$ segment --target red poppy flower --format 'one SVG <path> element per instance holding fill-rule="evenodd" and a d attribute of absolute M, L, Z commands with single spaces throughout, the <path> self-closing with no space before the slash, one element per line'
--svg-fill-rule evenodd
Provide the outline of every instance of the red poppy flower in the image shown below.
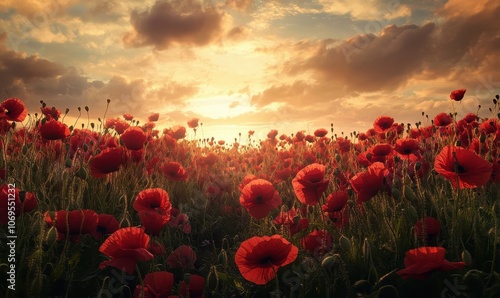
<path fill-rule="evenodd" d="M 322 211 L 330 213 L 331 212 L 336 212 L 342 210 L 346 204 L 348 200 L 348 194 L 347 190 L 339 190 L 332 193 L 326 198 L 326 202 L 322 207 Z"/>
<path fill-rule="evenodd" d="M 65 124 L 53 119 L 46 121 L 40 128 L 40 133 L 43 139 L 48 140 L 60 140 L 64 139 L 70 135 L 70 131 L 69 129 Z"/>
<path fill-rule="evenodd" d="M 265 236 L 261 237 L 255 236 L 242 242 L 235 255 L 235 262 L 241 274 L 245 279 L 258 285 L 262 285 L 267 284 L 270 280 L 274 279 L 278 269 L 291 263 L 297 258 L 298 252 L 298 248 L 284 238 L 280 235 L 274 235 L 272 236 Z"/>
<path fill-rule="evenodd" d="M 2 184 L 0 188 L 0 224 L 8 224 L 9 221 L 13 219 L 11 214 L 9 214 L 9 211 L 12 211 L 11 207 L 14 207 L 14 218 L 17 218 L 21 213 L 22 207 L 22 203 L 20 199 L 19 192 L 18 188 L 9 188 L 8 184 Z M 12 201 L 12 195 L 15 198 Z"/>
<path fill-rule="evenodd" d="M 399 139 L 395 142 L 394 149 L 395 151 L 401 155 L 406 156 L 410 155 L 411 154 L 418 154 L 420 149 L 419 143 L 416 139 L 410 138 L 406 138 L 408 139 Z"/>
<path fill-rule="evenodd" d="M 377 118 L 373 124 L 373 129 L 374 127 L 375 132 L 380 133 L 384 133 L 391 129 L 394 122 L 394 120 L 392 117 L 386 116 L 381 116 Z"/>
<path fill-rule="evenodd" d="M 133 204 L 133 208 L 138 212 L 149 211 L 154 212 L 158 212 L 158 210 L 164 210 L 161 212 L 170 215 L 170 211 L 172 210 L 172 207 L 168 193 L 164 190 L 160 188 L 151 188 L 143 190 L 137 195 Z"/>
<path fill-rule="evenodd" d="M 385 178 L 388 173 L 388 171 L 383 164 L 379 162 L 376 162 L 370 165 L 367 172 L 358 173 L 350 179 L 350 183 L 357 195 L 357 202 L 360 203 L 370 200 L 373 197 L 380 191 L 385 190 Z"/>
<path fill-rule="evenodd" d="M 270 211 L 278 207 L 283 202 L 279 196 L 278 191 L 274 187 L 271 182 L 263 179 L 255 179 L 245 185 L 241 192 L 240 200 L 240 204 L 247 209 L 251 216 L 257 219 L 261 219 L 267 216 Z"/>
<path fill-rule="evenodd" d="M 142 211 L 138 213 L 140 217 L 142 225 L 147 233 L 154 236 L 159 236 L 161 232 L 167 224 L 169 220 L 170 216 L 168 212 L 163 209 L 158 209 L 155 211 Z"/>
<path fill-rule="evenodd" d="M 115 130 L 119 135 L 123 133 L 124 131 L 130 127 L 130 124 L 127 122 L 119 118 L 117 118 L 114 123 L 114 126 L 113 126 Z"/>
<path fill-rule="evenodd" d="M 171 252 L 166 261 L 168 265 L 172 268 L 184 269 L 185 270 L 190 269 L 194 269 L 194 265 L 197 259 L 196 253 L 194 251 L 190 246 L 184 245 L 178 246 L 178 248 Z"/>
<path fill-rule="evenodd" d="M 314 135 L 317 137 L 322 137 L 326 136 L 328 132 L 327 130 L 323 128 L 320 128 L 314 131 Z"/>
<path fill-rule="evenodd" d="M 333 246 L 333 236 L 326 230 L 315 230 L 309 234 L 301 239 L 301 244 L 304 249 L 315 256 L 318 257 L 332 250 Z"/>
<path fill-rule="evenodd" d="M 292 236 L 296 234 L 303 230 L 307 229 L 309 225 L 309 220 L 306 218 L 300 218 L 298 213 L 293 206 L 288 212 L 282 211 L 280 213 L 273 221 L 277 226 L 284 225 L 289 228 L 290 236 Z"/>
<path fill-rule="evenodd" d="M 134 116 L 129 113 L 125 113 L 123 116 L 124 119 L 128 121 L 129 121 L 133 120 Z"/>
<path fill-rule="evenodd" d="M 176 140 L 182 139 L 185 138 L 186 134 L 186 128 L 183 126 L 176 125 L 169 129 L 163 132 L 169 135 Z"/>
<path fill-rule="evenodd" d="M 19 193 L 19 197 L 22 204 L 22 212 L 29 212 L 33 210 L 37 207 L 38 203 L 38 200 L 35 194 L 31 192 L 24 191 L 20 191 Z"/>
<path fill-rule="evenodd" d="M 278 131 L 275 129 L 271 130 L 267 135 L 267 136 L 269 139 L 273 139 L 276 138 L 277 134 L 278 136 Z"/>
<path fill-rule="evenodd" d="M 160 166 L 160 170 L 169 180 L 176 181 L 187 181 L 189 177 L 187 172 L 181 164 L 177 162 L 166 162 Z"/>
<path fill-rule="evenodd" d="M 126 148 L 130 150 L 138 150 L 142 149 L 147 138 L 146 134 L 144 132 L 140 127 L 134 126 L 135 127 L 130 127 L 124 131 L 120 138 L 124 143 Z"/>
<path fill-rule="evenodd" d="M 439 236 L 440 230 L 441 229 L 440 224 L 438 220 L 432 217 L 425 217 L 425 218 L 418 220 L 414 227 L 415 233 L 418 239 L 422 241 L 426 240 L 427 241 Z"/>
<path fill-rule="evenodd" d="M 108 148 L 102 151 L 91 159 L 89 164 L 90 166 L 90 173 L 93 177 L 97 178 L 101 178 L 106 176 L 107 174 L 118 171 L 124 160 L 123 157 L 123 147 L 117 147 L 115 148 Z"/>
<path fill-rule="evenodd" d="M 0 105 L 0 119 L 4 119 L 9 121 L 22 122 L 27 117 L 28 111 L 24 103 L 18 98 L 10 98 L 3 101 Z"/>
<path fill-rule="evenodd" d="M 54 225 L 57 231 L 58 235 L 57 240 L 64 240 L 69 235 L 71 242 L 78 242 L 81 235 L 88 234 L 95 232 L 98 224 L 98 216 L 96 212 L 92 210 L 86 209 L 81 210 L 75 210 L 71 211 L 61 210 L 56 212 Z"/>
<path fill-rule="evenodd" d="M 149 123 L 150 122 L 154 122 L 158 121 L 159 117 L 159 113 L 155 113 L 151 114 L 148 118 Z"/>
<path fill-rule="evenodd" d="M 153 239 L 150 244 L 149 250 L 152 254 L 156 256 L 160 256 L 165 255 L 166 251 L 164 245 L 157 240 L 155 239 Z"/>
<path fill-rule="evenodd" d="M 201 276 L 194 274 L 190 274 L 189 277 L 189 281 L 188 285 L 185 280 L 182 281 L 180 285 L 180 294 L 182 297 L 199 298 L 203 298 L 204 296 L 205 278 Z M 172 298 L 174 297 L 170 297 L 168 298 Z"/>
<path fill-rule="evenodd" d="M 380 144 L 377 144 L 371 147 L 367 150 L 367 158 L 372 162 L 384 162 L 387 160 L 388 156 L 390 156 L 393 150 L 393 148 L 390 144 L 384 143 Z"/>
<path fill-rule="evenodd" d="M 474 188 L 485 185 L 490 179 L 492 171 L 492 165 L 488 162 L 477 155 L 472 151 L 461 147 L 445 146 L 435 158 L 434 167 L 436 171 L 450 181 L 455 188 Z"/>
<path fill-rule="evenodd" d="M 450 93 L 450 99 L 454 100 L 455 101 L 461 101 L 463 98 L 466 91 L 466 89 L 457 89 L 459 90 L 455 90 Z"/>
<path fill-rule="evenodd" d="M 95 231 L 91 233 L 92 237 L 97 240 L 101 240 L 104 235 L 109 235 L 113 233 L 119 229 L 120 228 L 119 223 L 113 215 L 105 214 L 99 214 L 98 217 L 98 221 L 97 226 Z"/>
<path fill-rule="evenodd" d="M 405 267 L 406 268 L 395 272 L 404 279 L 414 278 L 417 279 L 426 279 L 430 273 L 437 271 L 444 271 L 461 269 L 465 267 L 465 262 L 450 262 L 445 259 L 445 249 L 441 247 L 422 247 L 410 250 L 406 253 L 404 261 Z"/>
<path fill-rule="evenodd" d="M 443 127 L 448 125 L 452 123 L 453 121 L 453 119 L 449 114 L 445 113 L 439 113 L 439 114 L 435 116 L 434 121 L 433 121 L 435 126 Z"/>
<path fill-rule="evenodd" d="M 52 108 L 48 107 L 43 107 L 45 108 L 40 108 L 42 113 L 48 121 L 49 120 L 51 119 L 58 120 L 60 116 L 60 112 L 57 108 L 53 107 Z"/>
<path fill-rule="evenodd" d="M 325 171 L 325 166 L 320 164 L 315 163 L 307 166 L 298 172 L 292 182 L 293 187 L 296 195 L 299 201 L 304 204 L 310 205 L 314 205 L 318 203 L 321 196 L 328 186 L 329 180 L 324 179 Z"/>
<path fill-rule="evenodd" d="M 188 127 L 193 129 L 198 127 L 199 118 L 193 118 L 187 122 Z"/>
<path fill-rule="evenodd" d="M 173 289 L 174 283 L 174 276 L 171 272 L 162 271 L 160 272 L 155 272 L 146 274 L 143 281 L 143 285 L 137 285 L 134 291 L 134 298 L 145 298 L 168 297 Z"/>
<path fill-rule="evenodd" d="M 100 269 L 110 266 L 124 271 L 130 274 L 133 273 L 138 261 L 148 261 L 153 259 L 155 257 L 148 251 L 150 238 L 144 231 L 143 229 L 135 227 L 129 227 L 120 229 L 110 235 L 100 247 L 99 251 L 107 256 L 111 258 L 111 260 L 104 261 L 99 266 Z"/>

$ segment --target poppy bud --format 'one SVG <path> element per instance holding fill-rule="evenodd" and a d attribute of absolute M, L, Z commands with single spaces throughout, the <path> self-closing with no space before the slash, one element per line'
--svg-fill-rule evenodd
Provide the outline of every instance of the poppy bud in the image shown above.
<path fill-rule="evenodd" d="M 354 283 L 354 290 L 359 294 L 363 294 L 363 296 L 366 296 L 371 293 L 371 287 L 370 283 L 366 280 L 359 280 Z"/>
<path fill-rule="evenodd" d="M 392 211 L 392 209 L 388 208 L 387 207 L 386 213 L 388 218 L 391 218 L 393 214 Z"/>
<path fill-rule="evenodd" d="M 72 162 L 71 158 L 67 158 L 65 161 L 65 166 L 68 168 L 72 167 Z"/>
<path fill-rule="evenodd" d="M 326 256 L 322 261 L 321 265 L 322 265 L 323 268 L 328 269 L 332 268 L 334 264 L 334 256 Z"/>
<path fill-rule="evenodd" d="M 396 188 L 392 188 L 391 191 L 392 196 L 395 200 L 399 201 L 401 198 L 401 192 Z"/>
<path fill-rule="evenodd" d="M 27 154 L 28 149 L 27 145 L 24 145 L 22 148 L 22 154 L 25 155 Z"/>
<path fill-rule="evenodd" d="M 418 218 L 418 214 L 415 208 L 411 205 L 407 207 L 408 218 L 410 221 L 411 222 L 416 222 Z"/>
<path fill-rule="evenodd" d="M 370 245 L 367 238 L 365 238 L 364 243 L 362 249 L 363 257 L 364 255 L 365 259 L 369 259 L 371 256 L 371 250 Z"/>
<path fill-rule="evenodd" d="M 76 172 L 75 176 L 76 176 L 84 180 L 86 180 L 88 176 L 87 173 L 87 171 L 82 167 L 81 166 L 77 172 Z"/>
<path fill-rule="evenodd" d="M 56 244 L 57 238 L 57 232 L 55 228 L 53 227 L 51 227 L 47 233 L 45 240 L 47 244 L 47 245 L 52 246 L 55 242 Z"/>
<path fill-rule="evenodd" d="M 208 289 L 213 293 L 215 293 L 217 291 L 219 282 L 218 272 L 217 271 L 216 266 L 211 266 L 209 273 L 207 277 Z"/>
<path fill-rule="evenodd" d="M 377 297 L 398 297 L 399 295 L 398 291 L 394 286 L 390 285 L 386 285 L 382 287 L 377 291 L 378 295 Z"/>
<path fill-rule="evenodd" d="M 190 277 L 191 277 L 189 273 L 185 273 L 183 277 L 183 280 L 188 286 L 190 281 Z"/>
<path fill-rule="evenodd" d="M 346 237 L 342 235 L 339 240 L 339 242 L 341 249 L 348 253 L 351 251 L 351 244 L 350 240 Z"/>
<path fill-rule="evenodd" d="M 486 137 L 487 136 L 483 133 L 481 134 L 479 139 L 481 143 L 485 143 Z"/>
<path fill-rule="evenodd" d="M 410 186 L 406 185 L 405 186 L 404 191 L 404 195 L 407 200 L 412 201 L 416 201 L 417 199 L 417 197 L 413 190 L 412 190 Z"/>
<path fill-rule="evenodd" d="M 218 256 L 218 262 L 224 266 L 224 268 L 227 268 L 228 264 L 228 259 L 227 254 L 225 249 L 221 249 L 221 251 Z"/>
<path fill-rule="evenodd" d="M 467 250 L 464 250 L 461 255 L 462 260 L 467 266 L 471 266 L 472 264 L 472 258 L 470 254 Z"/>

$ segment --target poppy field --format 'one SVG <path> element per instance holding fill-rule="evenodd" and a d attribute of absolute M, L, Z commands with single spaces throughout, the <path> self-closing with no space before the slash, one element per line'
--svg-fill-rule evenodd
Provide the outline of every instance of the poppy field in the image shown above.
<path fill-rule="evenodd" d="M 492 99 L 489 117 L 480 117 L 473 112 L 459 117 L 455 110 L 467 90 L 459 89 L 450 93 L 451 110 L 434 115 L 423 115 L 417 123 L 400 123 L 389 115 L 374 115 L 373 125 L 364 132 L 337 135 L 332 124 L 313 132 L 299 131 L 288 136 L 272 129 L 263 140 L 256 140 L 252 130 L 231 142 L 201 137 L 202 121 L 196 118 L 160 131 L 154 123 L 162 116 L 154 113 L 147 119 L 136 119 L 130 114 L 108 119 L 105 112 L 96 123 L 72 124 L 64 119 L 69 112 L 42 103 L 39 111 L 28 111 L 21 98 L 9 98 L 0 103 L 0 233 L 0 296 L 7 297 L 500 297 L 500 101 L 498 95 Z M 79 118 L 88 118 L 89 108 L 77 110 Z"/>

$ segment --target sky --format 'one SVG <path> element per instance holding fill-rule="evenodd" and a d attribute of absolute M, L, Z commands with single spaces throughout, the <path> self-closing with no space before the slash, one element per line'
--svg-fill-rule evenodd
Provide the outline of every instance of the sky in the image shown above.
<path fill-rule="evenodd" d="M 460 116 L 473 111 L 481 104 L 480 117 L 492 117 L 488 110 L 493 97 L 500 92 L 500 29 L 497 18 L 500 14 L 500 0 L 436 0 L 213 0 L 209 1 L 189 0 L 88 0 L 0 0 L 0 100 L 17 97 L 23 100 L 32 114 L 40 112 L 40 100 L 61 110 L 69 109 L 68 119 L 77 118 L 79 107 L 88 106 L 91 120 L 115 117 L 130 113 L 143 124 L 151 113 L 159 113 L 158 129 L 184 124 L 192 118 L 199 118 L 204 127 L 198 130 L 197 137 L 232 140 L 242 134 L 244 140 L 249 130 L 255 130 L 255 139 L 263 139 L 272 128 L 289 135 L 302 130 L 311 134 L 318 128 L 329 128 L 332 123 L 336 134 L 368 130 L 379 115 L 391 116 L 399 123 L 424 122 L 441 112 L 457 112 Z M 467 88 L 464 100 L 458 104 L 449 99 L 450 91 Z M 111 101 L 105 116 L 107 98 Z"/>

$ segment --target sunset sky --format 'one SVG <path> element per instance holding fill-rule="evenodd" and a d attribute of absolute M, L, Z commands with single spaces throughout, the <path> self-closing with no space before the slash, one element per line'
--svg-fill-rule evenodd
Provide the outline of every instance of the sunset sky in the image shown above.
<path fill-rule="evenodd" d="M 240 131 L 245 138 L 249 130 L 255 130 L 256 138 L 264 138 L 271 128 L 287 134 L 303 130 L 310 133 L 321 127 L 329 129 L 331 122 L 337 134 L 368 130 L 377 116 L 389 115 L 402 124 L 423 121 L 422 111 L 433 117 L 440 112 L 451 112 L 453 107 L 449 95 L 453 89 L 467 88 L 465 99 L 454 108 L 461 115 L 476 111 L 479 104 L 483 106 L 480 116 L 490 117 L 491 99 L 500 92 L 500 1 L 440 0 L 373 1 L 359 0 L 214 0 L 210 1 L 180 0 L 161 1 L 139 0 L 80 1 L 68 0 L 0 0 L 0 100 L 12 97 L 22 98 L 31 113 L 39 112 L 40 100 L 63 111 L 68 107 L 73 118 L 78 115 L 77 107 L 89 106 L 91 118 L 103 117 L 107 98 L 112 99 L 106 118 L 130 113 L 143 123 L 151 113 L 160 112 L 159 128 L 185 123 L 196 116 L 203 124 L 203 136 L 232 141 Z"/>

